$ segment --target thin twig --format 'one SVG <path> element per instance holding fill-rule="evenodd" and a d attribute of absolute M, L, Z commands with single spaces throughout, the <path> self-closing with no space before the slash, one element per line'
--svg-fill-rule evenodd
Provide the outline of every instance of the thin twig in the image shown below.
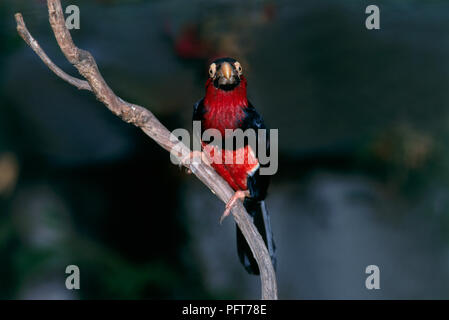
<path fill-rule="evenodd" d="M 96 62 L 90 53 L 75 46 L 70 34 L 65 25 L 65 21 L 60 0 L 47 0 L 50 24 L 56 39 L 61 50 L 69 61 L 87 81 L 75 78 L 67 74 L 54 64 L 48 57 L 28 31 L 20 13 L 15 14 L 18 33 L 52 71 L 61 78 L 79 89 L 94 91 L 95 96 L 115 114 L 127 122 L 135 125 L 140 128 L 151 138 L 169 152 L 176 146 L 181 153 L 185 155 L 191 151 L 185 146 L 180 146 L 177 139 L 159 121 L 150 111 L 142 107 L 125 101 L 118 97 L 106 83 L 98 69 Z M 262 299 L 277 300 L 277 285 L 274 271 L 268 251 L 261 237 L 240 201 L 238 202 L 232 211 L 235 220 L 246 239 L 254 255 L 259 267 L 261 276 L 261 293 Z M 202 162 L 198 164 L 193 163 L 189 165 L 185 164 L 207 187 L 223 201 L 227 203 L 234 193 L 226 182 L 208 165 Z"/>
<path fill-rule="evenodd" d="M 51 60 L 42 49 L 39 44 L 32 36 L 27 29 L 22 16 L 20 13 L 15 14 L 15 18 L 17 22 L 17 30 L 19 34 L 22 38 L 33 50 L 37 54 L 50 70 L 52 70 L 57 76 L 81 90 L 87 90 L 92 91 L 92 90 L 88 82 L 71 76 L 66 73 L 57 66 Z"/>

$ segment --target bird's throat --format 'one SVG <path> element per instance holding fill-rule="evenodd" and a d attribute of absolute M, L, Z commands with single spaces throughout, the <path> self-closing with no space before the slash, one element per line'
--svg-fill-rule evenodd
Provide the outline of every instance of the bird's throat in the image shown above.
<path fill-rule="evenodd" d="M 224 129 L 234 129 L 238 128 L 240 123 L 244 116 L 244 110 L 248 105 L 246 89 L 246 80 L 242 77 L 239 85 L 232 90 L 227 91 L 217 88 L 213 85 L 212 80 L 209 80 L 206 85 L 206 93 L 204 101 L 205 111 L 204 120 L 203 124 L 205 128 L 203 129 L 216 129 L 220 131 L 223 136 L 224 134 Z"/>

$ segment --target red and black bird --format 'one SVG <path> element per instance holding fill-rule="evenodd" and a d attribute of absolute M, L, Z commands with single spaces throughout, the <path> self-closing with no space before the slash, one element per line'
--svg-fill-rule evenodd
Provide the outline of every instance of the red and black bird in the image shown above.
<path fill-rule="evenodd" d="M 194 105 L 193 121 L 201 121 L 202 135 L 205 129 L 217 129 L 226 140 L 225 129 L 240 129 L 244 130 L 251 129 L 256 130 L 256 138 L 258 129 L 266 129 L 263 118 L 259 114 L 247 98 L 247 81 L 244 76 L 241 64 L 233 58 L 220 58 L 211 63 L 209 70 L 209 77 L 206 83 L 206 96 Z M 226 150 L 224 145 L 221 150 L 214 149 L 222 154 L 224 160 L 225 154 L 231 152 L 235 159 L 237 154 L 243 155 L 245 160 L 243 163 L 222 163 L 211 162 L 212 167 L 223 177 L 236 192 L 227 205 L 222 218 L 226 217 L 237 200 L 241 199 L 246 209 L 264 240 L 272 260 L 273 266 L 276 267 L 275 248 L 268 212 L 265 203 L 269 181 L 269 175 L 260 175 L 260 168 L 264 166 L 257 159 L 257 150 L 253 150 L 250 144 L 246 143 L 239 147 L 234 145 L 232 150 Z M 237 243 L 238 255 L 246 270 L 252 274 L 259 274 L 258 266 L 243 235 L 237 225 Z M 210 144 L 202 140 L 203 151 L 211 152 Z M 266 146 L 269 150 L 269 138 L 267 134 Z"/>

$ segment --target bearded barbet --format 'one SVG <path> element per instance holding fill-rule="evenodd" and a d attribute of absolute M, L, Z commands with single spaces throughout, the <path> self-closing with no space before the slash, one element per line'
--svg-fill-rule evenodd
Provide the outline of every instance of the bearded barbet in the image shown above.
<path fill-rule="evenodd" d="M 247 98 L 247 81 L 243 74 L 242 65 L 233 58 L 221 58 L 214 61 L 209 68 L 209 77 L 206 83 L 206 96 L 194 105 L 193 121 L 201 121 L 201 137 L 203 137 L 203 132 L 208 129 L 217 129 L 225 139 L 229 136 L 224 129 L 240 129 L 244 130 L 253 129 L 256 133 L 256 139 L 258 139 L 257 129 L 266 129 L 263 119 Z M 226 217 L 237 200 L 243 200 L 243 204 L 263 239 L 266 245 L 274 267 L 276 267 L 275 246 L 268 213 L 265 203 L 269 181 L 269 176 L 260 174 L 260 168 L 265 165 L 258 161 L 257 153 L 245 139 L 246 144 L 227 150 L 226 145 L 221 147 L 214 147 L 211 142 L 201 141 L 203 153 L 207 153 L 208 159 L 215 158 L 218 152 L 223 161 L 210 161 L 211 165 L 221 177 L 223 177 L 234 190 L 235 194 L 227 204 L 222 218 Z M 237 247 L 239 259 L 249 273 L 259 275 L 259 269 L 256 261 L 240 229 L 237 225 Z M 225 156 L 230 154 L 234 160 L 241 156 L 245 161 L 230 161 L 225 161 Z M 269 152 L 269 138 L 267 134 L 266 141 L 266 152 Z M 256 146 L 260 145 L 256 140 Z"/>

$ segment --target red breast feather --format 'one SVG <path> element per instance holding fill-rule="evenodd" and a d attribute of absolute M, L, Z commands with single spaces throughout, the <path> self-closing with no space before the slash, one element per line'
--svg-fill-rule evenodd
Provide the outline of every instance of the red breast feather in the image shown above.
<path fill-rule="evenodd" d="M 213 128 L 219 130 L 224 137 L 224 129 L 235 129 L 239 127 L 240 123 L 244 116 L 244 110 L 248 105 L 247 95 L 246 91 L 247 83 L 245 78 L 241 76 L 239 85 L 232 90 L 227 91 L 214 87 L 212 78 L 207 80 L 206 87 L 206 93 L 204 101 L 204 105 L 206 110 L 203 123 L 205 129 Z"/>
<path fill-rule="evenodd" d="M 213 80 L 209 79 L 206 84 L 206 95 L 204 101 L 205 111 L 203 124 L 205 129 L 213 128 L 219 130 L 224 138 L 225 133 L 224 129 L 236 129 L 240 127 L 241 122 L 245 115 L 244 110 L 248 105 L 246 90 L 247 83 L 245 78 L 241 76 L 239 85 L 232 90 L 226 91 L 216 88 L 213 84 Z M 227 151 L 215 149 L 203 143 L 204 152 L 209 153 L 210 158 L 213 159 L 216 152 L 218 157 L 222 159 L 221 163 L 216 163 L 212 162 L 212 166 L 230 185 L 235 190 L 247 190 L 247 177 L 257 169 L 259 165 L 255 157 L 254 153 L 249 146 L 240 149 Z M 230 152 L 234 160 L 234 164 L 225 164 L 226 154 Z M 242 164 L 236 164 L 235 160 L 240 157 L 244 160 Z"/>

